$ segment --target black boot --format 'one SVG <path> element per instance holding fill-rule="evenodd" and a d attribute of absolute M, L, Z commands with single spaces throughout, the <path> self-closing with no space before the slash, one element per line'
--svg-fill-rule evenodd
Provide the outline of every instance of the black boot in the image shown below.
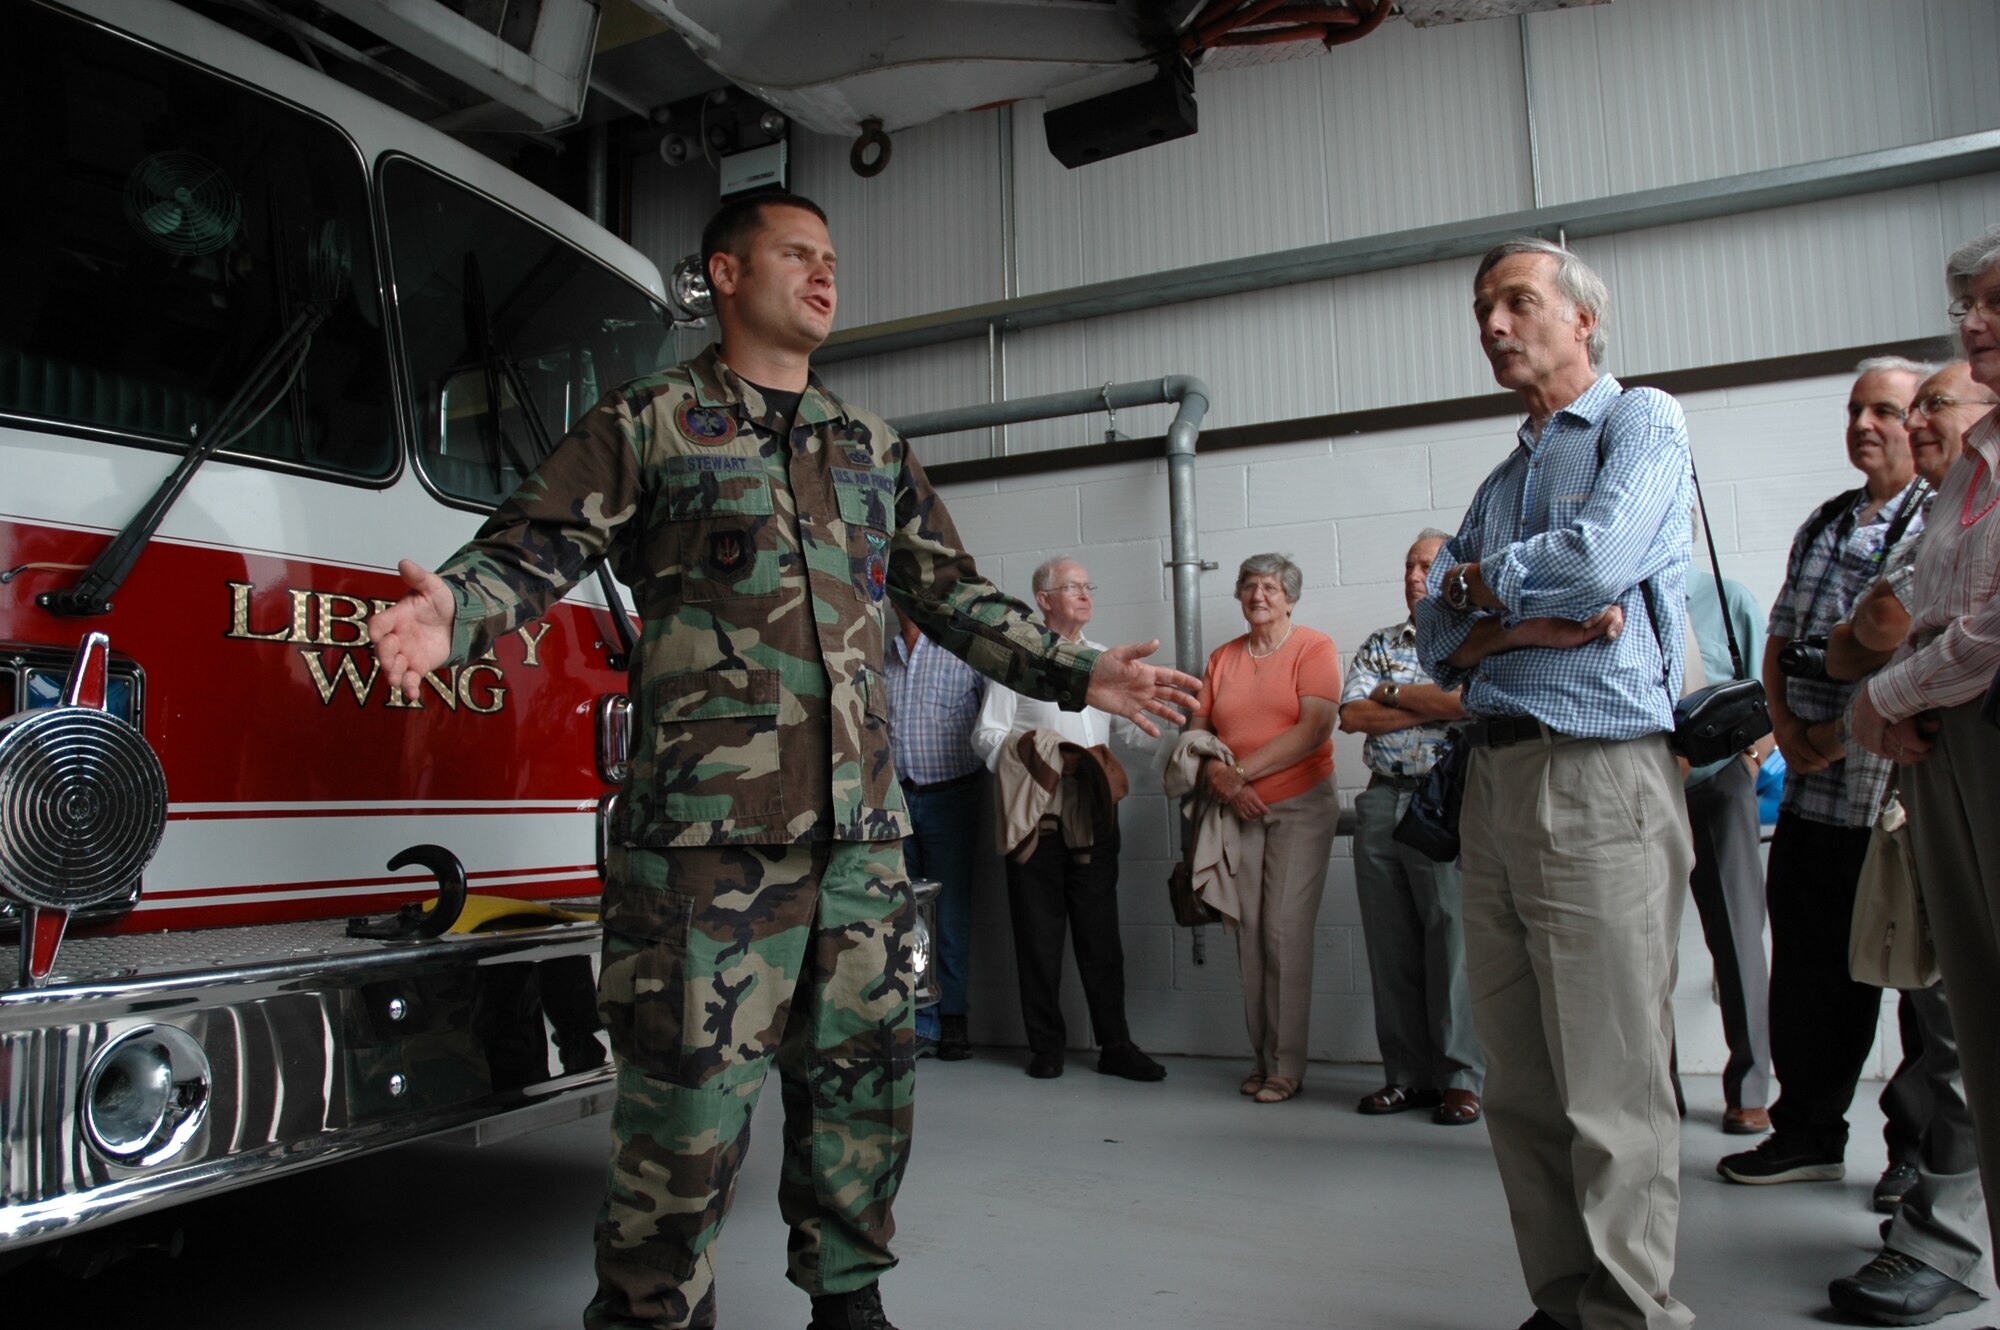
<path fill-rule="evenodd" d="M 936 1055 L 940 1061 L 956 1061 L 970 1058 L 973 1052 L 969 1037 L 966 1015 L 945 1015 L 941 1017 L 941 1035 Z"/>
<path fill-rule="evenodd" d="M 815 1296 L 812 1300 L 812 1318 L 806 1330 L 897 1330 L 885 1317 L 877 1285 L 872 1284 L 848 1293 Z"/>

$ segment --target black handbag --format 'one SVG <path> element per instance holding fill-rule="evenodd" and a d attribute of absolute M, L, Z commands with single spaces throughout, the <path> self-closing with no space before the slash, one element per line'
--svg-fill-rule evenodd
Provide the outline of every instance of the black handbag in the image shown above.
<path fill-rule="evenodd" d="M 1759 739 L 1772 732 L 1766 692 L 1760 679 L 1742 677 L 1746 672 L 1729 613 L 1714 542 L 1690 450 L 1690 473 L 1693 478 L 1716 586 L 1718 605 L 1724 624 L 1734 678 L 1704 687 L 1677 699 L 1673 708 L 1674 727 L 1668 742 L 1671 750 L 1697 768 L 1743 752 Z M 1654 606 L 1650 583 L 1642 582 L 1641 589 L 1656 640 L 1665 660 L 1665 651 Z"/>
<path fill-rule="evenodd" d="M 1190 859 L 1194 849 L 1195 837 L 1193 808 L 1198 795 L 1191 793 L 1179 801 L 1181 855 L 1169 874 L 1168 887 L 1171 912 L 1176 925 L 1188 928 L 1198 928 L 1221 921 L 1223 916 L 1194 892 Z"/>
<path fill-rule="evenodd" d="M 1395 841 L 1414 849 L 1436 862 L 1450 862 L 1460 854 L 1460 820 L 1470 748 L 1459 731 L 1454 729 L 1391 835 Z"/>
<path fill-rule="evenodd" d="M 1766 693 L 1759 679 L 1734 679 L 1704 688 L 1678 699 L 1674 709 L 1674 729 L 1670 738 L 1670 749 L 1697 768 L 1743 752 L 1772 729 Z"/>

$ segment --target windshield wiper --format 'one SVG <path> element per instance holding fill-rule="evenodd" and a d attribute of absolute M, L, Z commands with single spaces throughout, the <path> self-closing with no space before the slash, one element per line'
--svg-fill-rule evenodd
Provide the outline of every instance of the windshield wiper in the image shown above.
<path fill-rule="evenodd" d="M 69 617 L 102 615 L 112 610 L 112 600 L 146 546 L 197 471 L 213 454 L 238 442 L 290 392 L 309 358 L 311 337 L 331 311 L 331 302 L 313 301 L 304 306 L 276 342 L 265 353 L 170 474 L 124 528 L 98 554 L 70 588 L 38 594 L 35 603 L 52 614 Z M 274 378 L 284 376 L 276 391 L 266 394 Z"/>

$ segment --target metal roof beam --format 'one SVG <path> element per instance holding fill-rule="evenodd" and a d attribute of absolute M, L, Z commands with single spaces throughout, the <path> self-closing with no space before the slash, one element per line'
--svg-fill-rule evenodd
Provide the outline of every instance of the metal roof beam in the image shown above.
<path fill-rule="evenodd" d="M 2000 171 L 2000 131 L 1986 131 L 1923 143 L 1691 183 L 1222 261 L 1030 295 L 861 327 L 834 334 L 814 356 L 822 364 L 988 335 L 988 326 L 1017 331 L 1233 294 L 1482 254 L 1498 241 L 1524 234 L 1578 238 L 1618 233 L 1803 204 Z"/>

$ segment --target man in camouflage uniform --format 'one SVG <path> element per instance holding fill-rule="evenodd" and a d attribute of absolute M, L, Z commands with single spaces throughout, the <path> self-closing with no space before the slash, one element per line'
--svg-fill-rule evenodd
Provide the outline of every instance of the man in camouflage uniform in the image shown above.
<path fill-rule="evenodd" d="M 908 898 L 900 842 L 912 829 L 891 764 L 883 678 L 884 598 L 990 679 L 1028 694 L 1142 719 L 1148 710 L 1173 719 L 1199 680 L 1139 662 L 1152 645 L 1096 652 L 1063 643 L 977 573 L 916 459 L 882 419 L 833 397 L 808 367 L 835 314 L 834 254 L 822 211 L 797 196 L 769 195 L 724 204 L 702 237 L 721 333 L 719 346 L 611 392 L 436 576 L 405 560 L 409 595 L 370 624 L 389 683 L 411 695 L 426 671 L 477 657 L 496 637 L 544 612 L 603 558 L 633 591 L 644 632 L 632 695 L 634 751 L 607 868 L 600 1003 L 618 1063 L 614 1164 L 597 1231 L 599 1287 L 586 1326 L 713 1327 L 715 1254 L 765 1071 L 777 1061 L 784 1104 L 781 1210 L 791 1228 L 789 1277 L 814 1298 L 811 1330 L 889 1330 L 874 1284 L 893 1263 L 891 1205 L 907 1159 L 914 1083 Z"/>

